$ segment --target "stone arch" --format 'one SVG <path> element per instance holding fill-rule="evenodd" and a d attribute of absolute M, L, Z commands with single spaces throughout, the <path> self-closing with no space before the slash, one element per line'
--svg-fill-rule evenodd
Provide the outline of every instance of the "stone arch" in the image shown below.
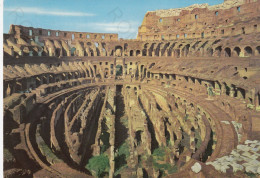
<path fill-rule="evenodd" d="M 228 47 L 227 47 L 224 49 L 225 53 L 225 57 L 231 57 L 231 49 Z"/>
<path fill-rule="evenodd" d="M 249 46 L 248 46 L 244 48 L 245 54 L 243 54 L 247 57 L 249 57 L 253 55 L 253 51 L 251 47 Z"/>
<path fill-rule="evenodd" d="M 114 50 L 111 50 L 110 56 L 114 56 Z"/>
<path fill-rule="evenodd" d="M 189 44 L 185 45 L 182 49 L 182 53 L 181 56 L 183 57 L 187 57 L 189 53 L 190 45 L 191 44 Z"/>
<path fill-rule="evenodd" d="M 90 74 L 88 69 L 84 69 L 86 70 L 86 76 L 89 77 L 90 77 Z"/>
<path fill-rule="evenodd" d="M 109 73 L 109 69 L 107 68 L 105 68 L 104 73 L 104 78 L 108 78 Z"/>
<path fill-rule="evenodd" d="M 136 56 L 140 56 L 141 55 L 141 51 L 140 50 L 136 50 Z"/>
<path fill-rule="evenodd" d="M 133 56 L 134 55 L 134 51 L 132 50 L 130 50 L 130 56 Z"/>
<path fill-rule="evenodd" d="M 222 47 L 223 46 L 219 46 L 215 48 L 214 56 L 217 57 L 221 57 Z"/>
<path fill-rule="evenodd" d="M 161 51 L 161 55 L 164 56 L 164 55 L 168 55 L 168 53 L 167 49 L 170 45 L 170 42 L 167 43 L 166 42 Z"/>
<path fill-rule="evenodd" d="M 125 55 L 123 56 L 127 56 L 128 44 L 126 43 L 124 43 L 124 47 L 123 51 L 124 49 L 124 53 Z"/>
<path fill-rule="evenodd" d="M 116 76 L 122 76 L 123 74 L 123 69 L 122 65 L 116 65 Z"/>
<path fill-rule="evenodd" d="M 174 51 L 174 55 L 176 58 L 180 58 L 180 49 L 175 49 Z"/>
<path fill-rule="evenodd" d="M 75 56 L 76 50 L 75 46 L 74 48 L 73 46 L 71 49 L 71 56 Z"/>
<path fill-rule="evenodd" d="M 116 46 L 115 49 L 115 55 L 119 57 L 121 57 L 122 56 L 123 48 L 122 46 Z"/>
<path fill-rule="evenodd" d="M 129 75 L 132 75 L 133 71 L 132 72 L 132 68 L 129 68 Z"/>
<path fill-rule="evenodd" d="M 107 44 L 103 42 L 102 44 L 101 42 L 102 54 L 103 56 L 107 56 L 106 45 Z"/>
<path fill-rule="evenodd" d="M 234 50 L 234 55 L 239 57 L 241 52 L 241 49 L 239 47 L 235 47 Z"/>
<path fill-rule="evenodd" d="M 88 56 L 94 56 L 94 52 L 92 48 L 89 48 L 90 55 Z"/>
<path fill-rule="evenodd" d="M 207 47 L 207 56 L 212 57 L 213 55 L 213 50 L 210 46 L 208 49 Z"/>
<path fill-rule="evenodd" d="M 56 48 L 55 51 L 55 55 L 56 57 L 60 57 L 61 56 L 61 52 L 62 52 L 60 48 Z"/>
<path fill-rule="evenodd" d="M 158 56 L 159 56 L 161 45 L 164 43 L 159 43 L 156 48 L 155 51 L 155 55 Z"/>
<path fill-rule="evenodd" d="M 176 43 L 175 41 L 172 45 L 170 45 L 168 52 L 168 56 L 171 56 L 173 52 L 173 49 Z"/>
<path fill-rule="evenodd" d="M 143 49 L 142 52 L 142 56 L 147 56 L 147 49 Z"/>
<path fill-rule="evenodd" d="M 147 56 L 153 56 L 153 52 L 154 48 L 153 50 L 155 44 L 157 43 L 152 43 L 149 49 L 148 50 L 149 55 Z"/>

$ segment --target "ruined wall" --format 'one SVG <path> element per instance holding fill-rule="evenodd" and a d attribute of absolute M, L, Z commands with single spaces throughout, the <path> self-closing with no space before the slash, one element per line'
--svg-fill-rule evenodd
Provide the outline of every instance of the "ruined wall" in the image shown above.
<path fill-rule="evenodd" d="M 199 5 L 197 4 L 186 8 L 163 10 L 151 11 L 147 12 L 145 16 L 142 24 L 139 28 L 139 31 L 137 39 L 144 41 L 147 40 L 167 40 L 182 39 L 189 38 L 187 39 L 203 38 L 212 37 L 227 36 L 252 33 L 259 32 L 259 18 L 257 18 L 259 15 L 259 8 L 254 7 L 259 7 L 260 1 L 258 0 L 251 1 L 246 3 L 243 0 L 237 1 L 226 1 L 222 4 L 213 6 L 209 6 L 206 4 Z"/>
<path fill-rule="evenodd" d="M 117 34 L 109 33 L 101 33 L 81 32 L 76 32 L 66 31 L 54 30 L 38 28 L 28 27 L 17 25 L 11 25 L 10 27 L 9 34 L 11 34 L 16 38 L 21 38 L 25 37 L 27 38 L 38 39 L 39 42 L 42 42 L 43 40 L 50 39 L 72 41 L 76 40 L 80 40 L 84 41 L 89 40 L 97 40 L 110 41 L 114 41 L 118 40 L 118 36 Z"/>

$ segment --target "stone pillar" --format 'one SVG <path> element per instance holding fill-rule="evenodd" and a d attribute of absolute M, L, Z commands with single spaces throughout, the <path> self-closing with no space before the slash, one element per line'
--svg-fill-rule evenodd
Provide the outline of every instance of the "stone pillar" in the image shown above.
<path fill-rule="evenodd" d="M 11 47 L 11 56 L 14 56 L 14 49 L 15 48 Z"/>
<path fill-rule="evenodd" d="M 221 89 L 221 94 L 225 94 L 226 96 L 226 87 L 223 83 L 222 87 L 223 86 Z"/>
<path fill-rule="evenodd" d="M 259 103 L 260 101 L 259 102 L 260 98 L 260 94 L 255 94 L 255 105 L 257 109 L 259 107 L 260 107 Z M 260 109 L 260 108 L 259 108 L 259 109 Z"/>
<path fill-rule="evenodd" d="M 42 51 L 39 51 L 38 54 L 38 56 L 42 56 Z"/>
<path fill-rule="evenodd" d="M 84 56 L 84 50 L 79 50 L 79 56 Z"/>
<path fill-rule="evenodd" d="M 53 56 L 52 49 L 53 48 L 49 48 L 49 56 Z"/>
<path fill-rule="evenodd" d="M 239 56 L 240 57 L 245 57 L 245 52 L 244 48 L 242 48 L 240 53 Z"/>
<path fill-rule="evenodd" d="M 230 89 L 230 96 L 233 97 L 234 97 L 235 92 L 235 88 L 231 86 Z"/>
<path fill-rule="evenodd" d="M 215 94 L 217 95 L 221 95 L 221 90 L 219 84 L 217 82 L 213 82 L 215 83 Z"/>

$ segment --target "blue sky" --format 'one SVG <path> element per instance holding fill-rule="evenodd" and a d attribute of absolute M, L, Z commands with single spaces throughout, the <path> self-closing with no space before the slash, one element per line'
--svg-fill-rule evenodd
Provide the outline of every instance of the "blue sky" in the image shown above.
<path fill-rule="evenodd" d="M 211 5 L 223 3 L 223 0 L 4 0 L 4 33 L 8 33 L 10 24 L 13 24 L 58 30 L 85 32 L 116 33 L 118 33 L 120 38 L 136 38 L 138 28 L 141 24 L 144 16 L 146 12 L 159 9 L 165 9 L 185 7 L 196 3 L 198 4 L 207 3 Z"/>

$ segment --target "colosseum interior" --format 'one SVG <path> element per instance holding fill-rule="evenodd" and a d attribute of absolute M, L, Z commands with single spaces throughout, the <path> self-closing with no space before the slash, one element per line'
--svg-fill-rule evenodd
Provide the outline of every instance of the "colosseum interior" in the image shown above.
<path fill-rule="evenodd" d="M 194 5 L 185 8 L 150 11 L 146 13 L 136 39 L 119 39 L 117 34 L 63 31 L 11 25 L 9 33 L 4 35 L 3 47 L 4 51 L 4 173 L 5 177 L 107 177 L 111 178 L 142 177 L 178 177 L 217 178 L 230 177 L 239 178 L 260 176 L 260 0 L 226 0 L 222 4 L 211 6 L 206 4 Z"/>

